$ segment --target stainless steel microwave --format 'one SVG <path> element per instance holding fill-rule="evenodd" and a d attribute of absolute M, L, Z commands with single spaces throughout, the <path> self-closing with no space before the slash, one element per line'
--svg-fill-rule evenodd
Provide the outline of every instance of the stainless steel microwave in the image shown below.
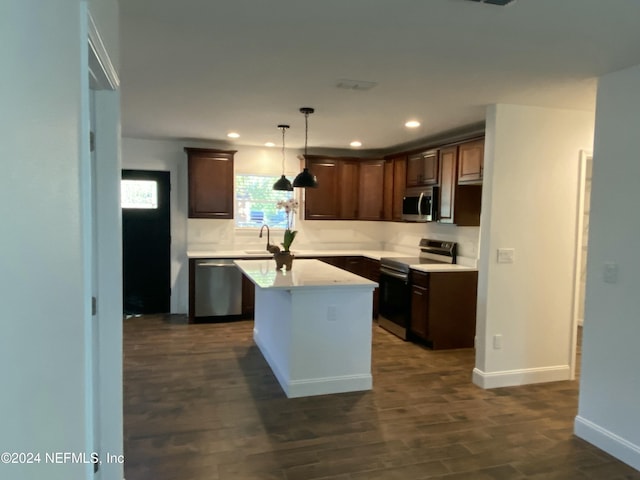
<path fill-rule="evenodd" d="M 438 209 L 439 187 L 433 186 L 431 187 L 417 187 L 407 188 L 403 199 L 402 214 L 402 219 L 406 221 L 419 222 L 437 221 Z"/>

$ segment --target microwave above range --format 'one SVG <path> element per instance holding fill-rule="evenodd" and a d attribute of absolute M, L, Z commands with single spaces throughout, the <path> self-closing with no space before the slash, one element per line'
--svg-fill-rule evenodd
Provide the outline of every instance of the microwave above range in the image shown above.
<path fill-rule="evenodd" d="M 431 186 L 429 187 L 417 187 L 407 188 L 403 199 L 402 210 L 402 219 L 406 221 L 415 222 L 428 222 L 437 220 L 438 211 L 439 186 Z"/>

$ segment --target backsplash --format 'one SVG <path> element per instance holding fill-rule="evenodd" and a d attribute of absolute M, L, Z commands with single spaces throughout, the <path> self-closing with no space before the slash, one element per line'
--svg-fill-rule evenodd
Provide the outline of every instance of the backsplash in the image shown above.
<path fill-rule="evenodd" d="M 420 239 L 425 237 L 458 242 L 458 263 L 475 265 L 478 249 L 479 227 L 460 227 L 430 223 L 369 222 L 363 221 L 310 221 L 298 220 L 296 228 L 299 232 L 291 250 L 344 250 L 348 249 L 369 250 L 394 250 L 416 255 Z M 266 238 L 259 239 L 257 229 L 236 229 L 233 220 L 189 219 L 187 223 L 188 250 L 217 250 L 258 249 L 266 245 Z M 282 230 L 271 230 L 271 242 L 279 245 L 283 235 Z"/>
<path fill-rule="evenodd" d="M 382 250 L 384 242 L 381 237 L 381 223 L 377 222 L 313 221 L 298 220 L 295 229 L 299 231 L 291 250 L 306 250 L 357 249 Z M 187 226 L 188 250 L 225 250 L 261 248 L 266 245 L 266 232 L 262 239 L 258 237 L 259 229 L 236 229 L 233 220 L 222 220 L 188 219 Z M 278 245 L 282 240 L 283 230 L 271 230 L 271 242 Z"/>
<path fill-rule="evenodd" d="M 475 267 L 478 255 L 479 227 L 458 227 L 454 225 L 446 225 L 435 223 L 388 223 L 384 222 L 384 250 L 395 250 L 414 254 L 421 238 L 425 238 L 457 242 L 458 246 L 457 254 L 458 258 L 457 263 Z"/>

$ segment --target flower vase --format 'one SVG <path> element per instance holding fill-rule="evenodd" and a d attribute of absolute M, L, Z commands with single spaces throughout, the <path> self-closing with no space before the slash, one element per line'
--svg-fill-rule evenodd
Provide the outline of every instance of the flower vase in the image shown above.
<path fill-rule="evenodd" d="M 276 268 L 281 271 L 283 268 L 288 271 L 291 270 L 294 257 L 295 256 L 288 251 L 283 251 L 274 254 L 274 258 L 276 262 Z"/>

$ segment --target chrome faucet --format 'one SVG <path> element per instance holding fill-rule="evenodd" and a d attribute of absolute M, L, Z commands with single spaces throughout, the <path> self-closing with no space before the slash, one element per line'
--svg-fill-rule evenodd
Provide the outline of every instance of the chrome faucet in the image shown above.
<path fill-rule="evenodd" d="M 263 229 L 266 228 L 267 230 L 267 243 L 266 250 L 274 254 L 280 252 L 280 248 L 276 245 L 271 245 L 270 242 L 270 231 L 268 225 L 264 224 L 263 224 L 260 230 L 259 234 L 259 238 L 262 238 L 263 234 Z"/>

